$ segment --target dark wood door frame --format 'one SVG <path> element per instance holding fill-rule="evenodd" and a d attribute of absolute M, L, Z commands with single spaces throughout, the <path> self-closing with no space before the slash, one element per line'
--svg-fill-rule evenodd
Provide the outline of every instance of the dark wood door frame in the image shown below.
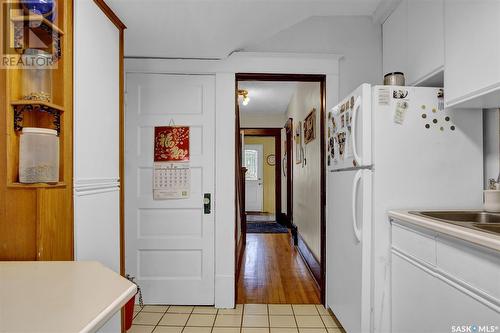
<path fill-rule="evenodd" d="M 276 218 L 278 219 L 281 212 L 281 194 L 282 196 L 281 180 L 281 128 L 241 128 L 241 130 L 244 134 L 244 136 L 270 137 L 274 137 L 275 148 L 275 210 Z M 282 223 L 284 221 L 277 221 Z"/>
<path fill-rule="evenodd" d="M 285 131 L 286 143 L 285 151 L 286 149 L 286 186 L 287 184 L 286 191 L 287 196 L 286 203 L 286 212 L 285 216 L 288 226 L 293 229 L 294 228 L 293 221 L 293 138 L 294 140 L 293 131 L 293 119 L 289 118 L 284 126 Z M 293 243 L 297 244 L 297 240 L 295 238 Z"/>
<path fill-rule="evenodd" d="M 236 98 L 235 105 L 236 103 L 235 111 L 239 120 L 238 94 L 237 96 L 238 82 L 243 81 L 281 81 L 316 82 L 320 82 L 320 97 L 321 101 L 320 114 L 320 158 L 321 162 L 320 179 L 320 204 L 321 208 L 320 213 L 321 254 L 320 267 L 320 281 L 317 281 L 319 285 L 321 298 L 321 302 L 325 305 L 326 263 L 326 156 L 325 133 L 326 97 L 326 75 L 320 74 L 280 74 L 258 73 L 238 73 L 235 75 L 236 85 L 236 89 L 235 94 Z M 237 124 L 236 133 L 240 134 L 240 128 Z M 241 149 L 241 145 L 237 145 L 236 149 Z M 287 160 L 291 160 L 290 155 Z M 292 222 L 293 224 L 293 215 Z"/>

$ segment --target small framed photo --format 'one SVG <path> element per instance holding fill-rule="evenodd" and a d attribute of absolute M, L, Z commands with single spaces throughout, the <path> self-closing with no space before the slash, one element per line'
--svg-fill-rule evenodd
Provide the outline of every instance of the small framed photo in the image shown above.
<path fill-rule="evenodd" d="M 307 144 L 315 139 L 316 135 L 316 109 L 312 109 L 311 111 L 305 119 L 304 122 L 304 143 Z"/>

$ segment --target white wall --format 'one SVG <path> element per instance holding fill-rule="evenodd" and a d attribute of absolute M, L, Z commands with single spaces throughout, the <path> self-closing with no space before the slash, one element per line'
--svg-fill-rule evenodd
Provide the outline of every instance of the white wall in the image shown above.
<path fill-rule="evenodd" d="M 267 127 L 282 128 L 285 123 L 287 118 L 285 114 L 266 114 L 246 112 L 240 112 L 240 126 L 244 128 L 269 128 Z"/>
<path fill-rule="evenodd" d="M 489 109 L 484 111 L 483 123 L 484 139 L 484 173 L 485 189 L 488 189 L 488 179 L 493 178 L 496 180 L 500 171 L 500 120 L 499 109 Z"/>
<path fill-rule="evenodd" d="M 233 307 L 235 303 L 235 231 L 235 184 L 234 180 L 235 142 L 235 107 L 234 103 L 235 89 L 235 73 L 293 73 L 322 74 L 326 75 L 326 89 L 327 109 L 333 107 L 338 100 L 338 56 L 331 54 L 296 54 L 254 53 L 238 52 L 223 60 L 142 59 L 126 59 L 125 66 L 126 73 L 174 73 L 197 74 L 216 74 L 216 172 L 215 179 L 216 183 L 214 199 L 215 205 L 215 258 L 216 262 L 215 283 L 215 306 L 219 308 Z"/>
<path fill-rule="evenodd" d="M 340 97 L 344 97 L 362 83 L 380 84 L 383 80 L 382 73 L 382 42 L 381 25 L 374 23 L 370 16 L 341 16 L 319 17 L 312 17 L 278 33 L 267 40 L 244 47 L 245 51 L 272 52 L 293 52 L 334 53 L 345 56 L 340 60 Z"/>
<path fill-rule="evenodd" d="M 316 82 L 303 82 L 299 84 L 296 92 L 291 99 L 286 116 L 293 119 L 294 134 L 299 122 L 303 125 L 303 121 L 314 107 L 316 110 L 316 138 L 307 144 L 303 143 L 304 151 L 304 157 L 308 163 L 304 164 L 297 164 L 295 159 L 296 153 L 296 147 L 294 143 L 293 148 L 294 153 L 292 157 L 293 173 L 293 223 L 298 227 L 298 232 L 318 260 L 321 260 L 321 240 L 320 227 L 321 221 L 320 217 L 321 211 L 321 179 L 320 175 L 321 167 L 320 140 L 320 118 L 321 96 L 320 83 Z"/>

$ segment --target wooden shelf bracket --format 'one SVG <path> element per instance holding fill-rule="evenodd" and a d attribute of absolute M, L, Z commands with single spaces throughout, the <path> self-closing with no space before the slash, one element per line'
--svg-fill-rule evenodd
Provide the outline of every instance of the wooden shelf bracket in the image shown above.
<path fill-rule="evenodd" d="M 61 46 L 61 36 L 65 33 L 51 22 L 41 16 L 33 15 L 29 16 L 24 16 L 16 17 L 11 19 L 14 29 L 14 48 L 17 50 L 23 50 L 27 48 L 26 42 L 30 32 L 34 33 L 37 37 L 47 45 L 51 44 L 53 49 L 54 59 L 60 59 L 62 55 Z"/>
<path fill-rule="evenodd" d="M 62 111 L 50 105 L 41 103 L 34 103 L 30 104 L 13 104 L 14 112 L 14 131 L 22 131 L 23 127 L 23 116 L 24 112 L 44 112 L 50 114 L 53 118 L 53 122 L 54 128 L 59 136 L 60 132 L 61 126 L 61 121 L 60 117 Z"/>

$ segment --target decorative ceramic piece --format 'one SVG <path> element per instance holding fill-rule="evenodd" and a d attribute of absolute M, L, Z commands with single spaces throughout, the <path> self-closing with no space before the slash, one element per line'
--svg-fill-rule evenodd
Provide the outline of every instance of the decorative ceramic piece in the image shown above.
<path fill-rule="evenodd" d="M 500 212 L 500 191 L 498 190 L 485 190 L 484 193 L 484 209 L 488 212 Z"/>
<path fill-rule="evenodd" d="M 56 9 L 57 7 L 56 0 L 21 0 L 21 2 L 25 8 L 29 11 L 30 14 L 41 15 L 48 20 L 53 22 L 56 17 Z"/>

